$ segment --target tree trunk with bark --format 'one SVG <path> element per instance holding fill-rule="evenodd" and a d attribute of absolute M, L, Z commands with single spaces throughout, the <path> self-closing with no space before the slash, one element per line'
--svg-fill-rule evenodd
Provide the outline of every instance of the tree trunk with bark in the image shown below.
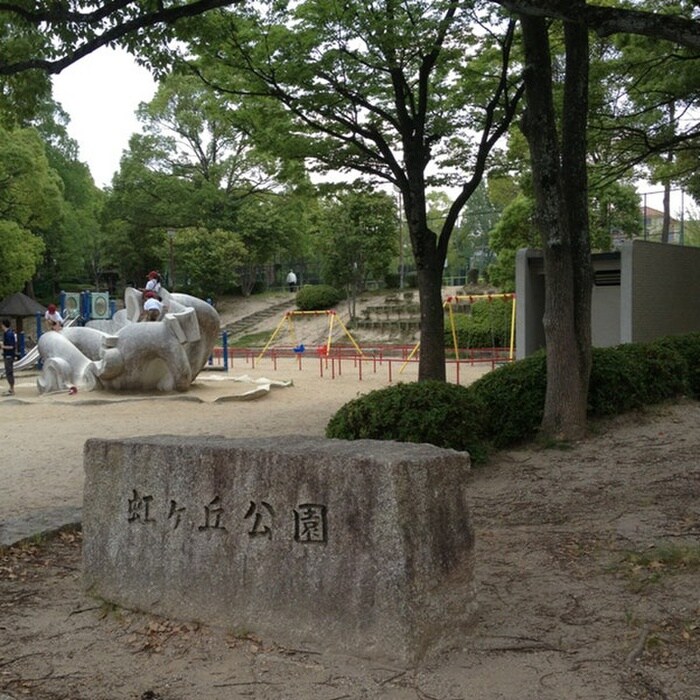
<path fill-rule="evenodd" d="M 521 19 L 526 63 L 525 79 L 527 107 L 523 127 L 530 148 L 537 223 L 542 235 L 545 278 L 545 312 L 543 320 L 547 350 L 547 386 L 543 419 L 541 429 L 543 435 L 557 439 L 577 439 L 585 433 L 591 350 L 590 311 L 591 282 L 590 251 L 587 211 L 586 141 L 588 59 L 588 42 L 585 28 L 567 24 L 565 35 L 567 62 L 561 143 L 558 133 L 552 86 L 551 62 L 547 24 L 543 18 L 522 15 Z"/>
<path fill-rule="evenodd" d="M 426 147 L 421 137 L 409 136 L 404 141 L 406 152 L 406 170 L 407 178 L 402 192 L 406 217 L 417 273 L 417 281 L 420 303 L 420 347 L 418 380 L 446 380 L 444 329 L 444 316 L 442 296 L 442 279 L 446 252 L 438 244 L 438 236 L 428 226 L 425 194 L 424 167 L 426 160 Z"/>

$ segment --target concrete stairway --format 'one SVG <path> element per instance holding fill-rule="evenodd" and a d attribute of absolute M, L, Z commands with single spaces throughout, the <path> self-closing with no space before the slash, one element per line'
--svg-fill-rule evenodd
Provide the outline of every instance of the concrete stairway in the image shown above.
<path fill-rule="evenodd" d="M 294 299 L 279 302 L 264 309 L 255 312 L 229 323 L 222 327 L 222 331 L 226 332 L 229 338 L 236 338 L 246 334 L 262 322 L 272 317 L 281 317 L 284 312 L 294 307 Z"/>

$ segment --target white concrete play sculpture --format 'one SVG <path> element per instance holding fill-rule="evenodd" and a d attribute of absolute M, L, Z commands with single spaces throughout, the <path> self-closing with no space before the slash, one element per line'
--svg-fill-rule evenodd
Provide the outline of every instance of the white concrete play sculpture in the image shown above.
<path fill-rule="evenodd" d="M 125 309 L 118 311 L 112 320 L 88 322 L 85 327 L 71 327 L 59 332 L 47 332 L 38 340 L 39 352 L 43 361 L 43 368 L 37 382 L 40 393 L 64 390 L 71 386 L 89 390 L 100 389 L 115 391 L 185 391 L 205 365 L 217 340 L 220 328 L 219 314 L 208 302 L 185 294 L 171 294 L 162 289 L 164 312 L 160 320 L 153 322 L 138 322 L 141 308 L 141 292 L 127 287 L 125 294 Z"/>

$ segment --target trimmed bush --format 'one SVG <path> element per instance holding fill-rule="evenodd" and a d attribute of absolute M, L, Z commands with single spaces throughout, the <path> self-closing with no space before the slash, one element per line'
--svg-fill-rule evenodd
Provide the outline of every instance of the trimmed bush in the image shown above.
<path fill-rule="evenodd" d="M 436 382 L 401 384 L 362 396 L 345 405 L 333 416 L 326 429 L 327 437 L 354 439 L 364 438 L 432 443 L 437 446 L 469 451 L 475 462 L 483 460 L 491 447 L 503 448 L 535 438 L 542 419 L 546 392 L 546 354 L 542 350 L 525 359 L 501 367 L 485 375 L 468 387 Z M 686 394 L 700 399 L 700 333 L 665 338 L 646 344 L 627 344 L 615 347 L 593 349 L 588 399 L 588 416 L 595 417 L 616 415 Z"/>
<path fill-rule="evenodd" d="M 400 288 L 400 275 L 397 273 L 386 273 L 384 277 L 384 282 L 387 289 L 395 290 Z"/>
<path fill-rule="evenodd" d="M 468 387 L 480 404 L 485 406 L 484 425 L 484 439 L 497 447 L 503 447 L 534 438 L 542 420 L 546 387 L 546 357 L 544 351 L 539 351 L 529 357 L 503 366 L 485 375 Z"/>
<path fill-rule="evenodd" d="M 371 392 L 347 403 L 332 417 L 326 428 L 326 437 L 346 439 L 372 439 L 419 443 L 429 443 L 440 447 L 469 452 L 474 462 L 484 461 L 486 454 L 486 446 L 482 440 L 484 408 L 468 388 L 437 381 L 426 381 L 421 383 L 399 384 Z"/>
<path fill-rule="evenodd" d="M 303 311 L 314 311 L 330 309 L 334 307 L 342 300 L 343 296 L 341 292 L 335 288 L 329 285 L 304 285 L 297 293 L 295 301 L 298 308 Z"/>
<path fill-rule="evenodd" d="M 592 348 L 592 367 L 589 387 L 588 416 L 606 416 L 619 414 L 688 393 L 688 361 L 668 340 L 660 340 L 646 344 L 628 344 L 607 348 Z"/>
<path fill-rule="evenodd" d="M 654 342 L 654 344 L 659 344 L 665 348 L 671 348 L 680 354 L 684 360 L 686 365 L 686 384 L 685 389 L 690 397 L 700 400 L 700 333 L 690 333 L 688 334 L 665 337 Z"/>
<path fill-rule="evenodd" d="M 637 407 L 640 405 L 634 381 L 633 356 L 620 352 L 618 347 L 593 348 L 592 355 L 592 367 L 589 385 L 588 402 L 588 415 L 599 417 L 619 414 Z"/>

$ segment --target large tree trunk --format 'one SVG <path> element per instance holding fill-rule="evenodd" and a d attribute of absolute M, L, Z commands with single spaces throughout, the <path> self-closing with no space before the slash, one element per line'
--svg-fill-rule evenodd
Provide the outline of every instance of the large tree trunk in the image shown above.
<path fill-rule="evenodd" d="M 408 176 L 406 189 L 402 190 L 404 205 L 414 258 L 417 270 L 417 279 L 420 303 L 420 346 L 418 380 L 446 380 L 444 329 L 444 315 L 442 297 L 442 279 L 445 257 L 438 247 L 438 236 L 428 227 L 423 172 L 425 156 L 420 139 L 407 139 L 406 156 L 406 165 Z"/>
<path fill-rule="evenodd" d="M 543 240 L 545 280 L 545 312 L 543 320 L 547 350 L 547 385 L 542 430 L 543 434 L 560 439 L 576 439 L 584 433 L 586 424 L 587 391 L 590 368 L 590 261 L 588 238 L 585 163 L 586 87 L 581 82 L 587 72 L 587 42 L 581 43 L 583 29 L 567 28 L 567 47 L 574 52 L 567 55 L 567 80 L 564 122 L 569 118 L 566 109 L 575 111 L 563 131 L 563 141 L 560 149 L 554 106 L 548 32 L 545 19 L 522 15 L 521 19 L 526 61 L 525 77 L 527 109 L 523 125 L 530 148 L 537 221 Z M 573 100 L 575 95 L 584 101 L 579 105 Z M 573 60 L 580 61 L 585 65 L 574 67 Z"/>
<path fill-rule="evenodd" d="M 444 328 L 444 315 L 442 295 L 442 264 L 438 268 L 427 266 L 419 267 L 417 272 L 420 301 L 420 336 L 421 340 L 418 381 L 434 379 L 442 381 L 446 380 Z"/>
<path fill-rule="evenodd" d="M 572 439 L 583 434 L 586 428 L 587 404 L 592 357 L 591 304 L 593 277 L 590 246 L 588 176 L 587 159 L 588 92 L 589 80 L 589 45 L 587 28 L 571 23 L 565 23 L 566 64 L 562 138 L 562 158 L 563 192 L 566 204 L 571 246 L 573 281 L 573 319 L 576 345 L 577 375 L 573 377 L 575 397 L 567 424 L 566 437 Z M 546 405 L 542 429 L 551 432 L 556 431 L 556 426 L 546 424 L 551 418 Z"/>

